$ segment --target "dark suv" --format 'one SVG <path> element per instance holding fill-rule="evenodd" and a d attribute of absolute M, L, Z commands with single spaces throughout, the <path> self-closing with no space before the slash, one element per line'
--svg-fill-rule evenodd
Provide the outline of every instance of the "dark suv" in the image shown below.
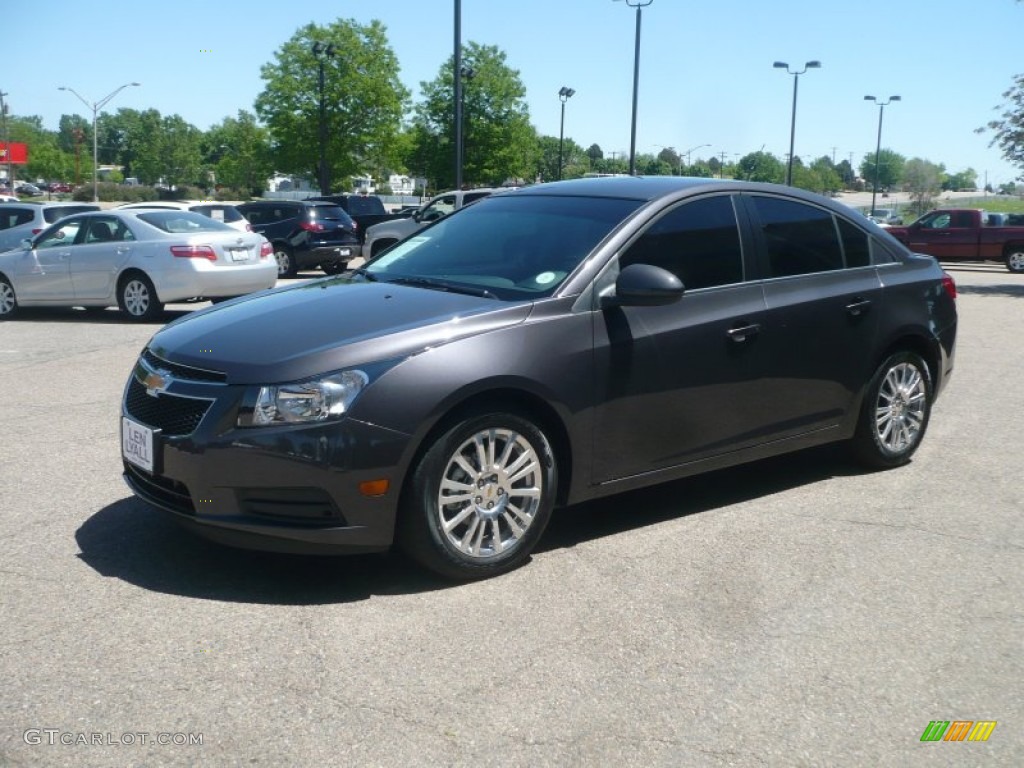
<path fill-rule="evenodd" d="M 337 205 L 325 202 L 274 200 L 246 202 L 236 207 L 250 223 L 254 231 L 264 236 L 272 243 L 280 277 L 293 277 L 301 269 L 319 267 L 327 274 L 336 274 L 345 270 L 349 261 L 359 254 L 359 240 L 353 220 Z"/>

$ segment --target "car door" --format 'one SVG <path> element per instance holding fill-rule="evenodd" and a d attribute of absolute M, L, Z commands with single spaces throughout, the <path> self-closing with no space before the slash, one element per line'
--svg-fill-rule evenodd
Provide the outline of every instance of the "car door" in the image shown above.
<path fill-rule="evenodd" d="M 17 272 L 17 292 L 24 301 L 71 301 L 74 295 L 69 268 L 76 240 L 82 234 L 83 218 L 73 217 L 57 222 L 34 239 L 32 248 L 25 251 Z"/>
<path fill-rule="evenodd" d="M 135 237 L 127 225 L 114 215 L 92 216 L 86 221 L 83 236 L 73 250 L 70 265 L 70 275 L 76 299 L 98 300 L 114 296 L 116 279 L 122 267 L 131 257 L 135 244 Z"/>
<path fill-rule="evenodd" d="M 908 228 L 908 244 L 912 251 L 928 254 L 938 259 L 978 259 L 979 232 L 973 225 L 973 217 L 969 211 L 939 210 L 926 216 Z"/>
<path fill-rule="evenodd" d="M 593 447 L 595 482 L 606 482 L 643 473 L 662 470 L 765 441 L 772 416 L 762 398 L 760 379 L 767 362 L 760 332 L 766 309 L 761 284 L 748 273 L 733 197 L 724 193 L 678 204 L 662 214 L 623 251 L 599 280 L 598 290 L 608 290 L 620 269 L 638 262 L 662 267 L 679 276 L 687 290 L 680 301 L 666 306 L 636 306 L 603 308 L 595 313 L 595 403 Z"/>
<path fill-rule="evenodd" d="M 762 383 L 763 395 L 771 404 L 777 437 L 786 438 L 835 427 L 848 412 L 864 383 L 870 378 L 883 300 L 882 286 L 876 269 L 871 264 L 869 237 L 864 230 L 828 210 L 799 200 L 752 194 L 745 197 L 754 225 L 767 310 L 763 341 L 769 359 Z"/>

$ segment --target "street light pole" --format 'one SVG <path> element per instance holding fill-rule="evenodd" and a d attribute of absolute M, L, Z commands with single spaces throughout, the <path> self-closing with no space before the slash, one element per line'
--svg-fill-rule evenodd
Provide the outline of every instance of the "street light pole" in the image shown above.
<path fill-rule="evenodd" d="M 692 152 L 696 150 L 701 148 L 710 147 L 710 144 L 705 143 L 703 144 L 697 145 L 686 150 L 683 154 L 685 154 L 687 159 L 687 166 L 691 166 L 690 157 Z"/>
<path fill-rule="evenodd" d="M 319 168 L 318 181 L 321 195 L 330 195 L 330 176 L 326 156 L 327 135 L 325 89 L 325 72 L 324 67 L 326 57 L 334 57 L 335 51 L 334 43 L 327 44 L 317 41 L 312 46 L 313 55 L 318 60 L 319 108 Z"/>
<path fill-rule="evenodd" d="M 888 100 L 884 102 L 880 102 L 876 97 L 869 95 L 865 95 L 863 100 L 875 102 L 879 107 L 879 114 L 877 136 L 874 179 L 870 215 L 874 215 L 877 193 L 879 182 L 879 172 L 880 150 L 881 137 L 884 107 L 893 102 L 902 101 L 899 95 L 891 95 Z"/>
<path fill-rule="evenodd" d="M 7 182 L 11 194 L 14 194 L 13 166 L 7 121 L 7 112 L 8 106 L 4 99 L 8 94 L 7 92 L 0 92 L 0 117 L 3 121 L 3 129 L 5 152 L 7 163 Z"/>
<path fill-rule="evenodd" d="M 820 61 L 814 60 L 805 63 L 804 69 L 797 71 L 790 70 L 787 63 L 779 61 L 774 62 L 773 67 L 778 68 L 785 69 L 787 73 L 793 75 L 793 90 L 790 145 L 788 165 L 787 166 L 786 185 L 792 185 L 792 172 L 794 156 L 795 125 L 798 85 L 798 77 L 809 69 L 822 67 Z"/>
<path fill-rule="evenodd" d="M 463 118 L 462 69 L 461 24 L 461 0 L 454 0 L 454 35 L 453 76 L 454 82 L 453 95 L 455 159 L 455 189 L 461 189 L 463 185 L 463 153 L 462 122 Z"/>
<path fill-rule="evenodd" d="M 98 202 L 98 150 L 97 121 L 98 111 L 125 88 L 132 86 L 141 86 L 139 82 L 131 82 L 120 86 L 101 100 L 92 104 L 72 88 L 63 86 L 59 87 L 58 90 L 67 91 L 76 96 L 88 108 L 92 110 L 93 116 L 92 124 L 93 128 L 93 202 Z"/>
<path fill-rule="evenodd" d="M 559 147 L 558 180 L 562 180 L 563 166 L 563 153 L 564 131 L 565 103 L 568 99 L 574 95 L 574 89 L 563 86 L 558 93 L 561 103 L 561 113 L 560 136 Z"/>
<path fill-rule="evenodd" d="M 633 85 L 630 153 L 629 170 L 630 175 L 635 175 L 636 165 L 635 158 L 638 99 L 639 65 L 640 51 L 642 8 L 650 5 L 654 0 L 624 0 L 628 6 L 636 8 L 636 20 Z"/>

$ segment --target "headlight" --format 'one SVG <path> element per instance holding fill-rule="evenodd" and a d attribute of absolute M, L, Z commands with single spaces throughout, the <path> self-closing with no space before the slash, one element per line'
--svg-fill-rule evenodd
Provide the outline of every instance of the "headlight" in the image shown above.
<path fill-rule="evenodd" d="M 349 370 L 315 380 L 274 386 L 264 386 L 259 389 L 251 419 L 240 415 L 239 426 L 262 426 L 279 424 L 311 423 L 338 418 L 348 411 L 355 399 L 369 381 L 367 374 L 360 370 Z"/>

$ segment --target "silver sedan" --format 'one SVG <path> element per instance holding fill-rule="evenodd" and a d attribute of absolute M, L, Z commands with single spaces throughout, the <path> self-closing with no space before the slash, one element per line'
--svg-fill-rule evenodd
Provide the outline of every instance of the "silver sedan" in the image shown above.
<path fill-rule="evenodd" d="M 10 317 L 22 306 L 80 306 L 93 309 L 116 305 L 133 320 L 150 320 L 157 316 L 168 302 L 229 298 L 272 287 L 277 280 L 277 267 L 270 244 L 259 234 L 241 232 L 200 214 L 187 211 L 150 209 L 105 211 L 65 217 L 15 250 L 0 254 L 0 321 Z"/>

